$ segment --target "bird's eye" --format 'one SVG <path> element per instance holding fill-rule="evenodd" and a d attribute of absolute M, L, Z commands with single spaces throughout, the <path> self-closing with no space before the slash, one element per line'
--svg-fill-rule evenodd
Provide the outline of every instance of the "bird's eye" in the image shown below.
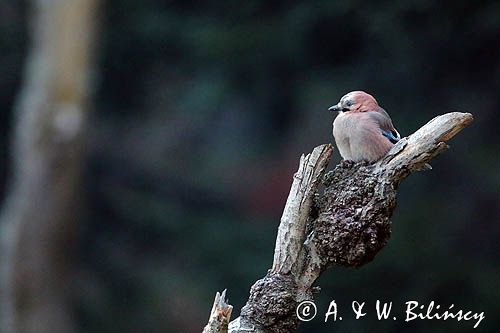
<path fill-rule="evenodd" d="M 347 99 L 346 104 L 347 107 L 351 107 L 353 104 L 354 103 L 350 100 L 348 100 Z"/>

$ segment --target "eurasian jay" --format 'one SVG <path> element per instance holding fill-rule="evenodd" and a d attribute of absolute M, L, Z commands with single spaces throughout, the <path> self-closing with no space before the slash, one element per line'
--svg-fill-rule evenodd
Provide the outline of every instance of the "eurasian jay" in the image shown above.
<path fill-rule="evenodd" d="M 374 97 L 367 93 L 362 91 L 353 91 L 343 96 L 339 103 L 329 108 L 330 111 L 336 111 L 339 113 L 333 123 L 333 134 L 336 144 L 343 159 L 356 162 L 363 161 L 374 162 L 385 156 L 392 147 L 400 138 L 398 131 L 394 127 L 391 119 L 385 110 L 379 106 Z"/>

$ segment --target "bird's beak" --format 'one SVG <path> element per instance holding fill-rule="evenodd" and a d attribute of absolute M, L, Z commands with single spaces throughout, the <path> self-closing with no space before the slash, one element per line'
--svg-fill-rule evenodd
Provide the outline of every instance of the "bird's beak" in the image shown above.
<path fill-rule="evenodd" d="M 340 112 L 342 110 L 340 106 L 338 105 L 340 104 L 335 104 L 337 105 L 334 105 L 328 108 L 329 111 L 336 112 Z"/>

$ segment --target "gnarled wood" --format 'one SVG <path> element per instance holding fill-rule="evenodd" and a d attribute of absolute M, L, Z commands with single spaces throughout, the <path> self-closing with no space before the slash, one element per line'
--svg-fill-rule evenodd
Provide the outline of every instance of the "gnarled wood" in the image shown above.
<path fill-rule="evenodd" d="M 278 231 L 272 268 L 265 277 L 259 280 L 252 286 L 247 304 L 242 308 L 240 316 L 229 324 L 229 332 L 263 332 L 283 333 L 293 331 L 299 324 L 294 310 L 299 302 L 312 298 L 314 290 L 313 284 L 323 271 L 333 265 L 357 267 L 369 262 L 385 245 L 391 233 L 390 219 L 396 204 L 396 190 L 401 181 L 413 172 L 430 168 L 428 161 L 449 147 L 444 143 L 473 121 L 472 114 L 454 112 L 436 117 L 410 136 L 399 141 L 384 158 L 374 164 L 343 162 L 321 179 L 332 152 L 332 145 L 323 145 L 315 148 L 312 153 L 301 157 L 298 171 L 295 175 Z M 325 188 L 322 193 L 318 193 L 318 182 L 322 179 Z"/>

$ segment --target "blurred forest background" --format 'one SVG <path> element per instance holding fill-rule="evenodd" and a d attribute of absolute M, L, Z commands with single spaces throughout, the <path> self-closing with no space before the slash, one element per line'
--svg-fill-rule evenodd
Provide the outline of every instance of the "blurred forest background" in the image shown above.
<path fill-rule="evenodd" d="M 389 113 L 402 136 L 408 135 L 435 116 L 454 110 L 472 112 L 476 121 L 450 142 L 451 149 L 433 161 L 433 170 L 411 176 L 400 188 L 391 241 L 372 263 L 358 269 L 331 268 L 317 282 L 323 289 L 316 299 L 321 314 L 335 298 L 341 309 L 350 310 L 351 300 L 393 301 L 402 318 L 404 301 L 434 302 L 487 313 L 477 332 L 498 332 L 500 289 L 499 279 L 500 161 L 500 1 L 445 1 L 409 0 L 393 2 L 335 1 L 188 1 L 126 0 L 100 2 L 91 91 L 91 112 L 83 160 L 79 207 L 71 218 L 78 223 L 72 265 L 72 287 L 68 292 L 79 332 L 200 332 L 206 323 L 215 293 L 227 287 L 235 318 L 246 301 L 250 286 L 270 268 L 279 220 L 300 155 L 323 143 L 332 142 L 331 125 L 334 116 L 326 110 L 345 93 L 357 89 L 372 93 Z M 21 86 L 30 40 L 29 25 L 32 6 L 25 1 L 0 0 L 0 154 L 0 191 L 5 196 L 11 173 L 11 134 L 14 128 L 14 103 Z M 299 332 L 417 332 L 470 332 L 474 323 L 450 321 L 376 321 L 372 310 L 365 320 L 355 321 L 345 314 L 343 322 L 325 324 L 320 317 L 301 326 Z M 332 165 L 340 160 L 337 152 Z"/>

